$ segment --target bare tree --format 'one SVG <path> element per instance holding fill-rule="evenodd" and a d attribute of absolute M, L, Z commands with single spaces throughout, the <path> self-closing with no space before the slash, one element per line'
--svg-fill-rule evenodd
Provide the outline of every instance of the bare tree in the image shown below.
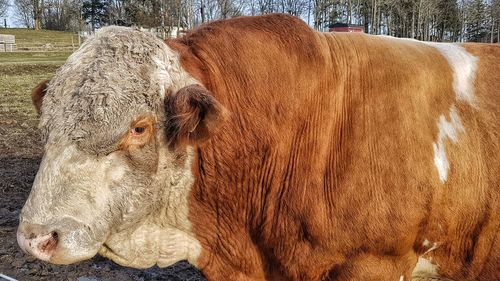
<path fill-rule="evenodd" d="M 45 6 L 43 10 L 43 20 L 42 25 L 44 29 L 59 30 L 66 30 L 77 31 L 81 29 L 81 22 L 82 0 L 45 0 Z"/>
<path fill-rule="evenodd" d="M 162 18 L 162 2 L 159 0 L 146 0 L 134 1 L 130 0 L 125 2 L 124 8 L 127 20 L 131 24 L 139 26 L 148 27 L 154 27 L 161 26 Z M 175 15 L 177 19 L 182 9 L 175 10 L 171 9 L 171 13 Z M 181 2 L 179 1 L 170 1 L 176 4 Z M 175 7 L 183 7 L 180 5 L 175 5 Z"/>
<path fill-rule="evenodd" d="M 331 1 L 325 0 L 315 0 L 314 7 L 314 28 L 318 30 L 322 30 L 325 26 L 326 23 L 329 22 L 329 17 L 328 19 L 327 14 L 332 4 Z"/>
<path fill-rule="evenodd" d="M 464 5 L 466 22 L 465 25 L 465 37 L 467 41 L 481 42 L 485 42 L 487 39 L 488 32 L 486 14 L 486 10 L 485 3 L 481 0 L 471 0 L 465 2 L 465 7 Z"/>
<path fill-rule="evenodd" d="M 490 3 L 489 12 L 491 29 L 490 27 L 490 43 L 500 42 L 500 0 L 492 0 Z"/>
<path fill-rule="evenodd" d="M 9 0 L 0 0 L 0 17 L 6 16 L 8 8 L 9 8 Z"/>
<path fill-rule="evenodd" d="M 256 2 L 258 11 L 258 14 L 263 14 L 276 12 L 275 9 L 274 0 L 258 0 L 254 2 Z"/>
<path fill-rule="evenodd" d="M 125 10 L 126 0 L 108 0 L 108 15 L 109 21 L 111 24 L 120 25 L 131 25 L 129 24 L 131 23 L 127 22 Z M 166 0 L 162 0 L 162 2 L 164 1 Z"/>
<path fill-rule="evenodd" d="M 203 14 L 203 20 L 202 22 L 210 21 L 218 19 L 218 2 L 213 0 L 202 0 L 204 1 L 200 1 L 200 10 Z"/>
<path fill-rule="evenodd" d="M 308 5 L 308 1 L 302 0 L 278 0 L 280 1 L 276 1 L 276 9 L 278 12 L 292 14 L 290 15 L 300 16 L 304 15 L 307 10 Z"/>
<path fill-rule="evenodd" d="M 15 14 L 15 18 L 17 22 L 18 23 L 28 28 L 30 28 L 34 27 L 33 6 L 33 4 L 31 0 L 17 0 L 14 2 Z"/>
<path fill-rule="evenodd" d="M 38 30 L 42 28 L 42 21 L 44 6 L 44 0 L 32 0 L 32 6 L 34 25 L 34 27 L 37 31 Z"/>

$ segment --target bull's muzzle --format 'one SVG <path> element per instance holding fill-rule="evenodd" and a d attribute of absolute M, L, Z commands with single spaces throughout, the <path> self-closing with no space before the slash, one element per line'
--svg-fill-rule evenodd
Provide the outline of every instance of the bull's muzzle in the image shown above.
<path fill-rule="evenodd" d="M 47 231 L 42 227 L 35 225 L 20 225 L 17 232 L 17 240 L 19 244 L 23 251 L 32 255 L 40 260 L 49 261 L 53 255 L 57 247 L 59 239 L 58 238 L 58 233 L 54 231 Z"/>

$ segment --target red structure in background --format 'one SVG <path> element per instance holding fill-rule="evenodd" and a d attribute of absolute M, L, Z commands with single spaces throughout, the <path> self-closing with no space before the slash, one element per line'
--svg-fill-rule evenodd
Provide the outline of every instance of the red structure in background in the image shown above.
<path fill-rule="evenodd" d="M 362 26 L 350 24 L 342 23 L 337 22 L 339 23 L 331 24 L 329 26 L 329 32 L 364 32 L 364 27 Z"/>

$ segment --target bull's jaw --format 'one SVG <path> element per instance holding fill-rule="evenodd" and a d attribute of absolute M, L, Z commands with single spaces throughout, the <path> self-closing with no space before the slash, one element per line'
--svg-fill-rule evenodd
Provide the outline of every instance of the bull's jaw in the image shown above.
<path fill-rule="evenodd" d="M 164 155 L 171 155 L 167 143 L 160 142 L 159 147 L 159 161 L 157 174 L 154 182 L 159 185 L 157 189 L 163 191 L 157 210 L 142 221 L 137 227 L 123 228 L 110 234 L 99 251 L 100 254 L 122 265 L 137 268 L 146 268 L 156 265 L 166 267 L 182 260 L 187 260 L 195 266 L 201 251 L 201 245 L 192 232 L 189 217 L 188 196 L 194 181 L 191 171 L 191 165 L 194 154 L 192 147 L 188 147 L 186 153 L 186 160 L 183 168 L 179 170 L 173 167 L 174 160 Z M 172 173 L 173 169 L 178 172 Z"/>
<path fill-rule="evenodd" d="M 148 268 L 157 264 L 160 267 L 166 267 L 182 260 L 186 260 L 196 266 L 198 257 L 201 251 L 201 245 L 196 239 L 186 232 L 170 226 L 161 226 L 149 220 L 132 231 L 128 230 L 118 233 L 112 234 L 100 250 L 99 254 L 108 258 L 121 265 L 136 268 Z"/>

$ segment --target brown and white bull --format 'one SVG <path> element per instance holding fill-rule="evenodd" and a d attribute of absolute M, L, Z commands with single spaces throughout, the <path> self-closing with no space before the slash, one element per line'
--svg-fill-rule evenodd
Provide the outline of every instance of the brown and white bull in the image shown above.
<path fill-rule="evenodd" d="M 141 268 L 157 265 L 164 267 L 184 259 L 201 269 L 210 280 L 446 280 L 500 280 L 500 46 L 480 44 L 436 44 L 360 34 L 331 34 L 315 32 L 298 19 L 283 15 L 239 18 L 207 24 L 179 39 L 163 42 L 145 33 L 122 27 L 105 27 L 73 54 L 48 84 L 42 83 L 33 93 L 34 104 L 39 106 L 45 153 L 31 193 L 21 213 L 18 240 L 22 248 L 40 259 L 59 264 L 69 264 L 101 254 L 122 265 Z"/>

